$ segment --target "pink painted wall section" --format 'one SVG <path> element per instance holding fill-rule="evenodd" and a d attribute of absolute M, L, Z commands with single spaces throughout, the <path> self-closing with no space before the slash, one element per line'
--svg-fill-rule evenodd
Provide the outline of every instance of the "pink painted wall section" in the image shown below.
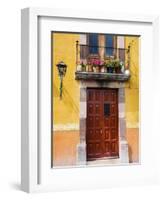
<path fill-rule="evenodd" d="M 86 34 L 80 34 L 80 39 L 79 43 L 83 45 L 86 45 L 87 43 Z"/>
<path fill-rule="evenodd" d="M 125 44 L 124 46 L 124 36 L 118 36 L 117 38 L 117 42 L 118 48 L 124 48 Z"/>

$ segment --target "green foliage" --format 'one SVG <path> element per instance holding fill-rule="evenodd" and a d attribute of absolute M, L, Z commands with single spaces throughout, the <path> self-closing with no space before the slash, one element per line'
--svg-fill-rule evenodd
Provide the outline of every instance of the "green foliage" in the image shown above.
<path fill-rule="evenodd" d="M 123 64 L 123 62 L 118 59 L 111 59 L 109 60 L 105 63 L 106 68 L 107 67 L 114 68 L 122 68 Z"/>

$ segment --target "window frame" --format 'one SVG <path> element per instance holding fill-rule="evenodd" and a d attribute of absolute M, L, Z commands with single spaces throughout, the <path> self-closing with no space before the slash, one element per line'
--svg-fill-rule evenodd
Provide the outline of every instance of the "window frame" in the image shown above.
<path fill-rule="evenodd" d="M 97 59 L 95 58 L 99 59 L 100 58 L 99 49 L 99 33 L 97 33 L 98 35 L 98 53 L 97 54 L 93 54 L 89 52 L 88 57 L 88 59 L 95 59 L 93 58 Z M 89 34 L 91 33 L 87 33 L 87 41 L 86 39 L 87 46 L 89 49 Z M 88 51 L 89 51 L 90 50 L 88 50 Z"/>
<path fill-rule="evenodd" d="M 105 44 L 106 40 L 106 38 L 105 36 L 104 39 L 104 44 L 105 48 L 104 55 L 104 59 L 107 60 L 111 58 L 117 58 L 117 54 L 116 50 L 117 46 L 117 36 L 113 35 L 113 48 L 116 48 L 114 49 L 113 50 L 113 55 L 107 55 L 106 52 L 106 42 Z M 106 37 L 106 33 L 105 35 Z"/>
<path fill-rule="evenodd" d="M 116 47 L 117 49 L 117 36 L 115 35 L 113 35 L 113 48 L 116 48 L 114 49 L 113 50 L 113 55 L 107 55 L 106 52 L 106 46 L 105 47 L 106 35 L 108 34 L 103 34 L 97 33 L 98 35 L 98 47 L 100 47 L 100 40 L 99 36 L 102 35 L 104 35 L 104 44 L 103 48 L 105 49 L 104 51 L 104 55 L 103 56 L 104 60 L 107 60 L 111 58 L 116 58 L 117 56 Z M 100 55 L 99 48 L 98 49 L 98 53 L 96 54 L 89 53 L 88 55 L 88 59 L 92 59 L 95 58 L 100 59 Z M 86 42 L 89 49 L 89 33 L 88 33 L 86 38 Z"/>

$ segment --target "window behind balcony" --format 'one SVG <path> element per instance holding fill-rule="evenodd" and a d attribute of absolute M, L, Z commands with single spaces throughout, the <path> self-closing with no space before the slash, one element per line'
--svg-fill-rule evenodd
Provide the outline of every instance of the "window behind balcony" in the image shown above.
<path fill-rule="evenodd" d="M 94 33 L 92 33 L 88 35 L 89 49 L 89 54 L 93 55 L 97 55 L 98 53 L 98 34 Z"/>
<path fill-rule="evenodd" d="M 114 36 L 110 35 L 105 35 L 105 55 L 108 56 L 113 56 L 114 48 L 113 50 L 114 46 Z"/>
<path fill-rule="evenodd" d="M 118 36 L 118 37 L 114 35 L 106 34 L 89 33 L 89 34 L 82 35 L 83 40 L 80 41 L 80 59 L 83 61 L 87 59 L 96 58 L 98 58 L 102 60 L 106 59 L 106 61 L 109 57 L 118 58 L 123 61 L 125 61 L 125 54 L 124 37 L 122 36 Z M 117 49 L 118 48 L 120 49 Z"/>

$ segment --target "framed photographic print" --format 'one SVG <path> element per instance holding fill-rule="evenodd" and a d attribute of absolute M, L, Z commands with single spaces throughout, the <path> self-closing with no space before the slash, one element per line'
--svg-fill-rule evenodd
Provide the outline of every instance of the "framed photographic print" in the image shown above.
<path fill-rule="evenodd" d="M 158 16 L 138 16 L 100 12 L 96 13 L 88 12 L 58 10 L 38 8 L 28 8 L 22 10 L 22 152 L 21 156 L 22 162 L 22 190 L 27 192 L 69 190 L 69 189 L 100 188 L 128 185 L 134 185 L 153 184 L 158 182 L 158 155 L 159 149 L 158 144 L 159 130 L 154 116 L 157 105 L 158 93 L 156 89 L 157 85 L 158 61 Z"/>

